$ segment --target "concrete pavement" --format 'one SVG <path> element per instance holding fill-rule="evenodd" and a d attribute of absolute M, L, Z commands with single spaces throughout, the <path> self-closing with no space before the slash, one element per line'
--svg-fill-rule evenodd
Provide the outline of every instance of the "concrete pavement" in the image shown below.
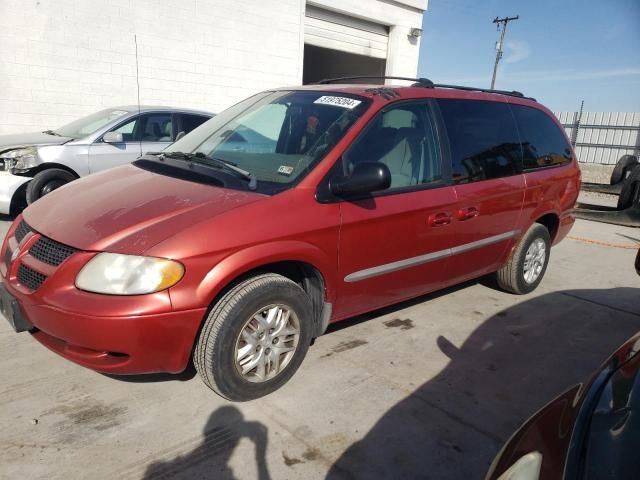
<path fill-rule="evenodd" d="M 573 383 L 585 379 L 618 345 L 640 329 L 640 280 L 632 266 L 640 240 L 640 230 L 579 220 L 569 238 L 553 249 L 547 275 L 536 293 L 518 297 L 499 291 L 488 277 L 336 325 L 315 342 L 298 373 L 282 390 L 260 400 L 241 404 L 228 403 L 207 389 L 192 370 L 178 376 L 163 375 L 117 378 L 104 376 L 75 365 L 46 350 L 26 334 L 13 334 L 8 323 L 0 320 L 0 478 L 193 478 L 238 479 L 357 478 L 482 478 L 495 453 L 522 421 Z"/>

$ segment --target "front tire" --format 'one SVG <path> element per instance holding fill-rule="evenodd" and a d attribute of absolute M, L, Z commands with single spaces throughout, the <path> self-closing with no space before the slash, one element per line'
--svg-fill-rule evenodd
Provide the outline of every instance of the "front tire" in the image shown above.
<path fill-rule="evenodd" d="M 312 338 L 312 306 L 310 298 L 298 284 L 281 275 L 266 273 L 249 278 L 232 287 L 213 307 L 206 319 L 196 345 L 194 356 L 195 367 L 206 385 L 224 398 L 234 401 L 247 401 L 267 395 L 284 385 L 293 375 L 304 359 Z"/>
<path fill-rule="evenodd" d="M 65 170 L 55 168 L 51 168 L 42 171 L 35 175 L 33 179 L 27 184 L 26 195 L 27 204 L 31 204 L 57 188 L 76 179 L 75 175 Z"/>
<path fill-rule="evenodd" d="M 526 294 L 535 290 L 540 283 L 546 271 L 549 259 L 551 242 L 549 231 L 542 224 L 534 223 L 524 235 L 519 242 L 505 266 L 497 272 L 497 279 L 499 286 L 504 290 L 516 294 Z"/>

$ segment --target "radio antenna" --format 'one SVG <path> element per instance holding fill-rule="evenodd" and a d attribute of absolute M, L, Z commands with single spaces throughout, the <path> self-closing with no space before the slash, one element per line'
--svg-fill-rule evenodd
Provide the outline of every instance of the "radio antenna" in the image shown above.
<path fill-rule="evenodd" d="M 138 49 L 137 36 L 138 35 L 134 34 L 135 52 L 136 72 L 137 94 L 137 98 L 138 114 L 140 114 L 141 107 L 140 106 L 140 89 L 139 72 Z"/>

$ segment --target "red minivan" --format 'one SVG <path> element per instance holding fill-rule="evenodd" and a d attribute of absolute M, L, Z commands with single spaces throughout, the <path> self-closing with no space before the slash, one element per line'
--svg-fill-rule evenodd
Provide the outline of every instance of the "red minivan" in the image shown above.
<path fill-rule="evenodd" d="M 572 210 L 579 191 L 580 175 L 575 156 L 561 126 L 545 107 L 519 93 L 436 85 L 423 78 L 409 86 L 340 85 L 330 84 L 271 90 L 254 95 L 219 114 L 162 152 L 146 154 L 133 164 L 94 174 L 58 189 L 27 208 L 10 227 L 0 253 L 0 306 L 16 331 L 28 331 L 42 344 L 66 358 L 97 371 L 115 374 L 181 372 L 192 359 L 206 385 L 230 400 L 248 400 L 270 393 L 285 383 L 299 367 L 313 338 L 323 334 L 328 324 L 496 271 L 500 287 L 519 295 L 533 291 L 543 278 L 552 246 L 565 236 L 574 222 Z"/>

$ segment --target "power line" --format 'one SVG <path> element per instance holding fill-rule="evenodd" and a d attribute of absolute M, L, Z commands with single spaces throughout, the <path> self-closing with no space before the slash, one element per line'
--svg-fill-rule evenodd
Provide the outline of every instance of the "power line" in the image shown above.
<path fill-rule="evenodd" d="M 500 38 L 496 45 L 496 56 L 491 84 L 491 89 L 494 89 L 498 65 L 502 57 L 503 53 L 503 44 L 508 22 L 519 19 L 519 15 L 513 17 L 508 17 L 500 18 L 496 17 L 493 21 L 497 25 L 498 31 L 502 27 Z"/>

